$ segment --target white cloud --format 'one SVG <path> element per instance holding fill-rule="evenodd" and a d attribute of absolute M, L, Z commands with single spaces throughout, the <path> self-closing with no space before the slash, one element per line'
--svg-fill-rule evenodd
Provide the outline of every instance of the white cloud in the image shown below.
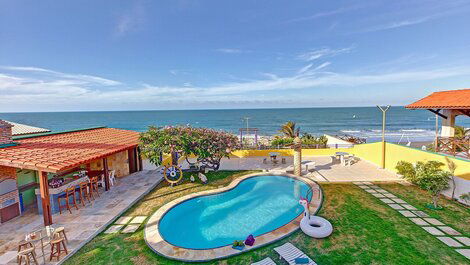
<path fill-rule="evenodd" d="M 117 81 L 91 75 L 79 74 L 70 74 L 37 67 L 5 66 L 0 66 L 0 69 L 16 72 L 29 72 L 35 75 L 41 75 L 42 78 L 51 78 L 73 80 L 77 82 L 82 82 L 92 84 L 108 86 L 114 86 L 122 84 Z"/>
<path fill-rule="evenodd" d="M 230 54 L 236 54 L 245 53 L 252 52 L 248 50 L 235 49 L 233 48 L 220 48 L 215 50 L 218 52 Z"/>
<path fill-rule="evenodd" d="M 340 54 L 347 53 L 351 52 L 352 51 L 354 47 L 352 45 L 351 47 L 338 49 L 324 48 L 317 49 L 315 50 L 311 50 L 307 52 L 298 55 L 297 58 L 304 61 L 312 61 L 325 57 L 332 57 Z"/>
<path fill-rule="evenodd" d="M 115 35 L 120 37 L 125 35 L 131 32 L 139 29 L 144 22 L 145 18 L 145 9 L 144 5 L 142 1 L 134 1 L 132 7 L 128 9 L 126 9 L 126 13 L 122 14 L 117 20 L 115 28 Z"/>
<path fill-rule="evenodd" d="M 320 12 L 313 14 L 309 16 L 300 17 L 285 21 L 285 23 L 293 23 L 307 21 L 313 20 L 321 18 L 328 17 L 344 13 L 350 11 L 360 8 L 362 7 L 360 6 L 353 6 L 351 7 L 344 7 L 332 10 Z"/>
<path fill-rule="evenodd" d="M 178 105 L 183 104 L 187 105 L 232 102 L 273 102 L 285 100 L 303 99 L 311 90 L 330 88 L 345 88 L 349 87 L 360 88 L 368 85 L 387 86 L 395 84 L 407 84 L 420 81 L 437 80 L 445 78 L 464 76 L 470 74 L 470 67 L 452 67 L 436 69 L 422 69 L 400 70 L 392 72 L 348 73 L 318 71 L 328 66 L 331 62 L 325 62 L 316 67 L 312 64 L 308 64 L 296 73 L 289 75 L 280 76 L 272 73 L 264 73 L 262 78 L 255 80 L 231 82 L 205 86 L 195 86 L 187 81 L 180 86 L 155 86 L 148 84 L 135 86 L 118 82 L 116 86 L 112 86 L 108 89 L 103 89 L 101 82 L 96 83 L 93 79 L 82 80 L 57 78 L 30 77 L 23 75 L 31 71 L 18 71 L 14 74 L 0 73 L 0 93 L 9 97 L 0 97 L 0 106 L 13 106 L 19 110 L 26 108 L 33 102 L 47 106 L 56 105 L 62 109 L 73 104 L 79 109 L 99 108 L 105 106 L 109 108 L 124 108 L 137 109 L 152 106 L 157 102 L 163 106 Z M 66 107 L 62 102 L 68 102 Z M 42 71 L 47 75 L 47 71 Z"/>

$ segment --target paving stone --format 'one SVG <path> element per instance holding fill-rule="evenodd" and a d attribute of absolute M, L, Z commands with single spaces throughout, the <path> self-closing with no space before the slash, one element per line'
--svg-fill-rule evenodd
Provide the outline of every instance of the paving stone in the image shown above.
<path fill-rule="evenodd" d="M 386 198 L 383 194 L 379 193 L 371 193 L 371 195 L 375 196 L 373 197 L 382 198 Z"/>
<path fill-rule="evenodd" d="M 371 185 L 368 187 L 375 189 L 380 189 L 380 187 L 376 185 Z"/>
<path fill-rule="evenodd" d="M 412 211 L 413 213 L 420 217 L 429 217 L 429 215 L 422 211 Z"/>
<path fill-rule="evenodd" d="M 133 233 L 141 226 L 139 225 L 129 224 L 131 225 L 127 225 L 122 231 L 122 233 Z"/>
<path fill-rule="evenodd" d="M 402 205 L 405 209 L 412 210 L 416 210 L 418 209 L 413 206 L 408 204 L 401 204 L 401 207 Z"/>
<path fill-rule="evenodd" d="M 404 210 L 400 210 L 399 212 L 406 217 L 416 217 L 416 215 L 415 215 L 410 211 Z"/>
<path fill-rule="evenodd" d="M 394 209 L 399 210 L 403 210 L 404 209 L 401 205 L 393 203 L 391 204 L 387 204 Z"/>
<path fill-rule="evenodd" d="M 392 204 L 395 202 L 387 198 L 383 198 L 385 199 L 380 199 L 381 201 L 387 204 Z"/>
<path fill-rule="evenodd" d="M 374 185 L 370 182 L 362 182 L 362 184 L 369 185 Z"/>
<path fill-rule="evenodd" d="M 365 189 L 363 190 L 369 193 L 375 193 L 377 192 L 373 189 Z"/>
<path fill-rule="evenodd" d="M 446 235 L 443 232 L 434 227 L 428 226 L 422 226 L 422 228 L 432 235 L 441 236 Z"/>
<path fill-rule="evenodd" d="M 448 226 L 439 226 L 437 227 L 446 233 L 450 235 L 461 235 L 461 233 L 452 228 Z"/>
<path fill-rule="evenodd" d="M 361 185 L 363 184 L 357 186 L 360 188 L 363 189 L 369 189 L 369 187 L 365 185 Z"/>
<path fill-rule="evenodd" d="M 433 225 L 440 226 L 444 226 L 445 224 L 434 218 L 424 218 L 424 220 L 425 220 L 431 224 Z"/>
<path fill-rule="evenodd" d="M 464 256 L 468 259 L 470 259 L 470 249 L 456 249 L 457 252 Z"/>
<path fill-rule="evenodd" d="M 396 199 L 397 198 L 394 194 L 388 193 L 381 193 L 383 194 L 387 197 L 391 199 Z"/>
<path fill-rule="evenodd" d="M 437 237 L 437 239 L 438 239 L 447 245 L 451 247 L 462 247 L 463 245 L 459 243 L 459 242 L 455 240 L 450 237 Z"/>
<path fill-rule="evenodd" d="M 116 233 L 120 231 L 124 226 L 125 225 L 113 225 L 111 226 L 103 233 L 107 234 Z"/>
<path fill-rule="evenodd" d="M 395 199 L 393 200 L 397 203 L 403 204 L 406 204 L 407 202 L 401 199 Z"/>
<path fill-rule="evenodd" d="M 470 246 L 470 238 L 468 237 L 461 236 L 458 236 L 454 238 L 456 239 L 462 243 L 467 246 Z"/>
<path fill-rule="evenodd" d="M 137 216 L 129 223 L 132 224 L 142 224 L 145 220 L 148 217 L 146 216 Z"/>
<path fill-rule="evenodd" d="M 454 238 L 463 243 L 465 246 L 470 247 L 470 238 L 469 238 L 465 236 L 457 236 Z"/>
<path fill-rule="evenodd" d="M 386 190 L 379 188 L 377 189 L 376 190 L 382 193 L 388 193 Z"/>
<path fill-rule="evenodd" d="M 124 225 L 128 223 L 129 223 L 129 221 L 134 217 L 130 216 L 123 216 L 119 218 L 115 223 L 117 225 Z"/>
<path fill-rule="evenodd" d="M 15 259 L 15 263 L 16 263 L 17 251 L 8 251 L 1 255 L 0 258 L 0 264 L 6 264 Z"/>
<path fill-rule="evenodd" d="M 429 224 L 427 222 L 420 218 L 410 218 L 411 221 L 416 224 L 420 226 L 428 226 Z"/>

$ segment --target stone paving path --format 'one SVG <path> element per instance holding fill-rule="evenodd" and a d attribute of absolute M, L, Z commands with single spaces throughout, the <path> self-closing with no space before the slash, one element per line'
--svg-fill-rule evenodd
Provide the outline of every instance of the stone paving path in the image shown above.
<path fill-rule="evenodd" d="M 470 238 L 462 235 L 460 232 L 446 225 L 437 219 L 429 217 L 425 212 L 421 211 L 389 192 L 370 182 L 352 182 L 356 185 L 368 193 L 374 196 L 387 205 L 396 210 L 405 217 L 429 233 L 448 246 L 453 248 L 462 255 L 470 259 Z"/>
<path fill-rule="evenodd" d="M 108 234 L 117 233 L 121 231 L 123 233 L 134 233 L 144 222 L 147 218 L 147 216 L 122 216 L 111 226 L 103 233 Z"/>

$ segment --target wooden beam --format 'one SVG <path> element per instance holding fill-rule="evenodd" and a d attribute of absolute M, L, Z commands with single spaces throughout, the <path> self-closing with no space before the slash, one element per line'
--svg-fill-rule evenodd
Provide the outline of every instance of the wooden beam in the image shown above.
<path fill-rule="evenodd" d="M 139 171 L 142 171 L 143 169 L 143 164 L 140 148 L 138 147 L 136 147 L 136 152 L 137 154 L 139 167 Z"/>
<path fill-rule="evenodd" d="M 51 211 L 50 200 L 49 189 L 47 172 L 39 171 L 38 170 L 38 175 L 39 181 L 40 191 L 42 206 L 44 222 L 44 226 L 48 226 L 52 224 L 52 215 Z"/>
<path fill-rule="evenodd" d="M 458 111 L 464 115 L 469 116 L 470 118 L 470 110 L 463 110 L 459 109 Z"/>
<path fill-rule="evenodd" d="M 105 187 L 105 191 L 109 191 L 110 189 L 110 184 L 109 173 L 107 159 L 106 157 L 104 158 L 103 159 L 103 169 L 104 173 Z"/>
<path fill-rule="evenodd" d="M 448 117 L 440 113 L 440 111 L 441 109 L 434 110 L 432 109 L 428 109 L 428 110 L 437 115 L 445 119 L 449 118 Z"/>

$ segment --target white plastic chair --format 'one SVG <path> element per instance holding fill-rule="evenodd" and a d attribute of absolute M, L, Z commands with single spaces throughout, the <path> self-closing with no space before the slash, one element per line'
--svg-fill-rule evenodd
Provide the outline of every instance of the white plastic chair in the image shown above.
<path fill-rule="evenodd" d="M 308 258 L 310 262 L 305 265 L 317 265 L 314 261 L 301 251 L 292 244 L 288 242 L 281 246 L 274 248 L 274 249 L 280 256 L 282 258 L 290 265 L 295 265 L 295 259 L 298 258 Z"/>
<path fill-rule="evenodd" d="M 251 264 L 252 265 L 276 265 L 276 263 L 270 258 L 268 257 L 262 260 Z"/>
<path fill-rule="evenodd" d="M 111 170 L 109 173 L 109 175 L 110 185 L 113 186 L 115 185 L 115 180 L 116 182 L 115 175 L 115 170 Z"/>

